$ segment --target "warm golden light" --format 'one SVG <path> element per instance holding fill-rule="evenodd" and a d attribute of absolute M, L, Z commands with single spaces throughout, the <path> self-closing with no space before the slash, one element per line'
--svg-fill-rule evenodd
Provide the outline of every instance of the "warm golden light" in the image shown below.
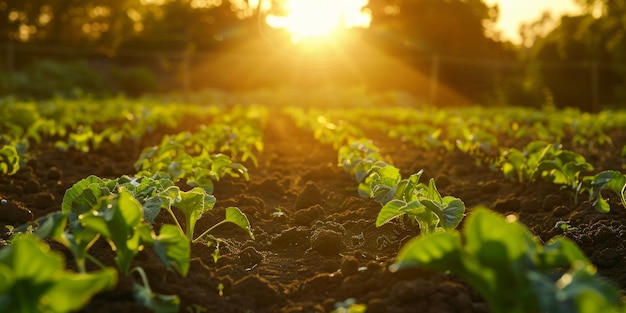
<path fill-rule="evenodd" d="M 371 16 L 370 12 L 362 8 L 368 3 L 368 0 L 286 0 L 283 4 L 286 14 L 285 16 L 273 15 L 269 15 L 266 20 L 269 25 L 275 28 L 281 28 L 290 31 L 293 43 L 309 38 L 327 37 L 337 30 L 357 27 L 361 27 L 365 28 L 369 26 L 371 20 Z"/>

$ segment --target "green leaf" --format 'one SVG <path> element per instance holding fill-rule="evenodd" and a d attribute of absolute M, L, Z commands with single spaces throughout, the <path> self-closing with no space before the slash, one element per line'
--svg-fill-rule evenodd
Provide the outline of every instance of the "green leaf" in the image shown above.
<path fill-rule="evenodd" d="M 507 266 L 520 259 L 529 249 L 527 245 L 519 243 L 524 243 L 528 240 L 533 240 L 533 236 L 523 227 L 518 224 L 508 223 L 498 215 L 486 210 L 477 210 L 472 213 L 466 222 L 464 231 L 466 240 L 466 247 L 467 251 L 478 256 L 481 261 L 491 264 L 499 264 Z"/>
<path fill-rule="evenodd" d="M 580 263 L 590 265 L 591 263 L 580 248 L 572 241 L 568 238 L 564 237 L 554 237 L 547 242 L 540 254 L 541 262 L 541 266 L 547 268 L 567 267 L 574 263 Z"/>
<path fill-rule="evenodd" d="M 34 232 L 39 238 L 43 239 L 50 238 L 62 242 L 63 233 L 67 224 L 67 215 L 61 212 L 57 211 L 44 216 L 36 220 L 35 223 L 37 226 Z"/>
<path fill-rule="evenodd" d="M 609 190 L 620 196 L 623 205 L 626 207 L 626 176 L 619 172 L 610 170 L 598 173 L 594 175 L 591 183 L 591 188 L 589 192 L 589 197 L 592 204 L 597 211 L 604 213 L 610 212 L 610 207 L 607 201 L 601 196 L 601 191 L 605 189 Z"/>
<path fill-rule="evenodd" d="M 35 312 L 68 312 L 80 309 L 97 292 L 114 287 L 117 283 L 117 273 L 113 268 L 87 274 L 76 274 L 64 270 L 65 261 L 62 255 L 56 252 L 52 252 L 49 247 L 34 235 L 29 234 L 13 240 L 12 245 L 0 250 L 0 282 L 0 286 L 0 311 L 10 313 Z"/>
<path fill-rule="evenodd" d="M 371 198 L 383 205 L 394 199 L 398 184 L 401 180 L 401 176 L 398 168 L 390 165 L 382 167 L 377 167 L 373 168 L 373 174 L 370 176 L 371 180 L 369 184 L 371 191 Z"/>
<path fill-rule="evenodd" d="M 143 217 L 143 212 L 140 203 L 136 200 L 125 190 L 121 190 L 117 197 L 103 198 L 98 205 L 99 209 L 80 216 L 82 226 L 99 234 L 106 238 L 112 248 L 116 253 L 116 262 L 121 272 L 127 274 L 132 258 L 139 252 L 139 245 L 140 233 L 134 230 L 141 224 Z"/>
<path fill-rule="evenodd" d="M 399 216 L 406 214 L 407 213 L 401 210 L 401 209 L 406 206 L 406 202 L 401 200 L 391 200 L 384 205 L 379 212 L 375 224 L 377 228 Z"/>
<path fill-rule="evenodd" d="M 11 268 L 4 264 L 0 264 L 0 308 L 4 311 L 8 308 L 2 305 L 4 299 L 3 299 L 6 295 L 7 291 L 11 289 L 15 282 L 15 276 Z"/>
<path fill-rule="evenodd" d="M 161 198 L 157 196 L 145 198 L 143 202 L 142 207 L 144 215 L 144 220 L 149 223 L 154 223 L 156 218 L 159 214 L 161 210 L 162 204 L 163 204 Z"/>
<path fill-rule="evenodd" d="M 423 170 L 421 170 L 416 173 L 411 175 L 406 179 L 399 182 L 396 194 L 396 198 L 409 202 L 417 200 L 417 196 L 420 192 L 422 190 L 426 188 L 425 184 L 419 183 Z"/>
<path fill-rule="evenodd" d="M 173 225 L 166 224 L 161 227 L 159 236 L 153 235 L 154 245 L 154 249 L 157 254 L 169 269 L 173 267 L 183 276 L 187 275 L 189 268 L 190 248 L 189 243 L 186 238 L 181 232 L 179 228 Z"/>
<path fill-rule="evenodd" d="M 90 175 L 76 183 L 70 188 L 66 190 L 62 203 L 62 212 L 69 215 L 69 220 L 70 228 L 75 229 L 80 226 L 78 220 L 78 216 L 93 210 L 98 203 L 99 198 L 106 195 L 109 195 L 115 184 L 115 180 L 110 180 L 102 179 L 94 175 Z"/>
<path fill-rule="evenodd" d="M 61 255 L 54 253 L 50 253 L 49 246 L 40 241 L 35 235 L 28 234 L 14 240 L 12 244 L 0 250 L 0 264 L 3 264 L 13 269 L 16 280 L 22 280 L 32 284 L 44 286 L 55 280 L 55 273 L 63 269 L 64 265 L 64 260 Z"/>
<path fill-rule="evenodd" d="M 4 145 L 0 150 L 0 173 L 8 175 L 14 175 L 19 170 L 20 166 L 20 159 L 17 149 L 12 145 Z"/>
<path fill-rule="evenodd" d="M 402 247 L 396 258 L 395 263 L 389 268 L 393 272 L 406 268 L 414 267 L 420 265 L 426 266 L 430 268 L 441 270 L 456 269 L 462 268 L 462 264 L 460 260 L 461 242 L 460 235 L 455 232 L 439 232 L 420 236 L 411 240 Z"/>
<path fill-rule="evenodd" d="M 247 217 L 239 208 L 235 207 L 227 207 L 226 210 L 226 214 L 225 221 L 230 222 L 235 224 L 246 231 L 250 237 L 254 240 L 254 236 L 252 232 L 250 223 Z"/>
<path fill-rule="evenodd" d="M 440 221 L 441 226 L 447 231 L 454 229 L 458 226 L 464 217 L 465 209 L 465 205 L 460 199 L 449 196 L 445 196 L 447 197 L 442 198 L 441 203 L 434 202 L 428 199 L 422 199 L 420 202 L 438 216 Z"/>
<path fill-rule="evenodd" d="M 43 299 L 45 311 L 56 312 L 70 312 L 78 310 L 86 305 L 94 295 L 104 290 L 112 288 L 117 285 L 118 274 L 116 270 L 112 268 L 107 268 L 98 271 L 82 274 L 63 275 L 57 283 L 50 288 Z"/>
<path fill-rule="evenodd" d="M 429 181 L 429 185 L 427 191 L 427 198 L 435 202 L 440 203 L 442 202 L 442 198 L 435 184 L 435 181 L 432 177 Z"/>
<path fill-rule="evenodd" d="M 215 197 L 209 194 L 203 189 L 199 187 L 196 187 L 189 191 L 180 193 L 181 200 L 174 203 L 174 206 L 181 210 L 185 216 L 186 224 L 186 234 L 189 241 L 193 239 L 195 224 L 201 218 L 203 214 L 212 209 L 216 201 Z"/>
<path fill-rule="evenodd" d="M 214 173 L 210 169 L 202 168 L 195 168 L 193 171 L 193 176 L 188 178 L 186 182 L 187 185 L 193 187 L 200 187 L 204 189 L 209 194 L 213 193 L 214 189 L 213 177 Z"/>
<path fill-rule="evenodd" d="M 176 186 L 170 186 L 158 193 L 158 196 L 161 201 L 161 207 L 169 209 L 173 204 L 182 201 L 180 188 Z"/>

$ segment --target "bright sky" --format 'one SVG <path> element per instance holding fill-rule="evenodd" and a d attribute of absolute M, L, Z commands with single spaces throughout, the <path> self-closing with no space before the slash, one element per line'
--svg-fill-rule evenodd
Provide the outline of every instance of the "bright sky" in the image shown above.
<path fill-rule="evenodd" d="M 499 18 L 497 22 L 497 28 L 503 31 L 504 39 L 508 39 L 516 43 L 520 43 L 519 30 L 520 23 L 537 20 L 541 16 L 544 11 L 548 10 L 552 11 L 552 16 L 557 19 L 562 15 L 568 13 L 576 13 L 580 11 L 579 7 L 575 4 L 573 0 L 485 0 L 485 3 L 491 5 L 495 3 L 499 3 L 500 11 Z"/>

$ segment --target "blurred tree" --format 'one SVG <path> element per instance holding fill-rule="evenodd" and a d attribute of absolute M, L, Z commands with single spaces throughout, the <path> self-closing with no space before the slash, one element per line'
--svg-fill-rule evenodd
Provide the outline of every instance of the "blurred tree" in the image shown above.
<path fill-rule="evenodd" d="M 516 59 L 512 46 L 488 37 L 487 33 L 493 33 L 493 25 L 498 15 L 498 6 L 489 7 L 482 0 L 370 0 L 368 7 L 372 13 L 372 22 L 368 31 L 370 39 L 376 46 L 383 47 L 389 52 L 403 58 L 427 74 L 430 70 L 432 56 L 439 56 L 442 62 L 439 68 L 439 78 L 442 83 L 454 89 L 474 101 L 482 102 L 486 93 L 493 91 L 497 78 L 509 69 L 497 68 L 496 64 L 489 64 L 489 60 Z M 482 58 L 483 63 L 475 61 Z"/>
<path fill-rule="evenodd" d="M 141 45 L 159 46 L 155 39 L 161 42 L 160 48 L 185 47 L 191 42 L 200 47 L 207 47 L 237 37 L 242 34 L 243 21 L 254 14 L 254 10 L 245 0 L 73 0 L 46 0 L 18 1 L 0 0 L 0 40 L 4 42 L 13 41 L 32 43 L 56 44 L 64 46 L 96 47 L 112 54 L 124 43 L 130 40 L 141 41 Z"/>
<path fill-rule="evenodd" d="M 9 1 L 5 0 L 0 2 L 0 38 L 6 40 L 34 43 L 59 44 L 66 46 L 94 46 L 99 48 L 116 49 L 126 36 L 137 32 L 140 27 L 132 17 L 136 19 L 143 6 L 136 0 L 52 0 L 20 1 Z"/>
<path fill-rule="evenodd" d="M 532 60 L 541 62 L 540 73 L 544 83 L 551 91 L 555 104 L 560 107 L 569 106 L 575 106 L 585 110 L 592 111 L 600 109 L 599 105 L 614 105 L 626 101 L 626 40 L 625 36 L 626 30 L 626 0 L 578 0 L 584 8 L 584 14 L 576 16 L 565 16 L 561 18 L 559 26 L 544 36 L 537 36 L 531 55 Z"/>
<path fill-rule="evenodd" d="M 144 11 L 155 12 L 157 14 L 147 14 L 153 18 L 146 21 L 146 28 L 142 33 L 126 43 L 125 47 L 158 49 L 159 50 L 172 50 L 190 49 L 203 51 L 221 48 L 229 44 L 236 43 L 255 35 L 255 21 L 251 18 L 256 11 L 245 1 L 232 1 L 224 3 L 220 0 L 181 0 L 177 1 L 168 1 L 162 4 L 145 5 Z"/>

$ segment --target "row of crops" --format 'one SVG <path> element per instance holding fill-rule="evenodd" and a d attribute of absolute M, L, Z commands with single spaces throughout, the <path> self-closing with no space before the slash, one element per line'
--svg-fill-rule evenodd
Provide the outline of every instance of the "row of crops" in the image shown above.
<path fill-rule="evenodd" d="M 90 176 L 77 182 L 65 192 L 61 210 L 39 218 L 35 222 L 8 229 L 12 236 L 0 252 L 0 312 L 69 312 L 82 308 L 93 295 L 116 286 L 119 275 L 131 276 L 135 273 L 140 279 L 133 287 L 136 301 L 158 312 L 179 312 L 180 298 L 176 295 L 164 295 L 153 293 L 147 277 L 142 267 L 131 267 L 131 263 L 140 251 L 152 249 L 167 268 L 186 276 L 190 268 L 191 243 L 206 239 L 213 229 L 225 223 L 236 224 L 254 238 L 247 217 L 236 207 L 226 207 L 224 219 L 196 236 L 195 225 L 217 203 L 213 193 L 214 183 L 226 176 L 248 178 L 248 170 L 241 162 L 257 163 L 256 154 L 263 150 L 262 131 L 268 112 L 262 107 L 230 108 L 207 107 L 134 103 L 121 99 L 107 101 L 58 101 L 46 103 L 9 102 L 2 105 L 4 116 L 12 116 L 2 124 L 2 156 L 0 169 L 4 175 L 13 175 L 31 157 L 29 147 L 44 140 L 53 140 L 58 150 L 75 149 L 86 152 L 107 141 L 114 144 L 140 143 L 144 135 L 166 128 L 176 129 L 185 115 L 211 121 L 196 130 L 163 135 L 160 144 L 145 148 L 134 164 L 137 173 L 113 179 Z M 106 266 L 88 251 L 101 238 L 108 242 L 115 255 L 115 268 Z M 56 252 L 51 252 L 46 240 L 52 240 L 65 246 L 71 253 L 77 272 L 67 269 L 63 257 Z M 170 216 L 169 222 L 154 224 L 162 213 Z M 87 271 L 87 262 L 96 265 L 99 270 Z"/>
<path fill-rule="evenodd" d="M 338 153 L 338 165 L 355 178 L 360 196 L 373 199 L 382 205 L 375 223 L 378 227 L 398 217 L 418 225 L 421 235 L 406 244 L 399 252 L 390 271 L 419 266 L 456 273 L 479 291 L 494 312 L 623 312 L 626 308 L 620 304 L 618 290 L 596 275 L 596 269 L 580 249 L 568 238 L 557 236 L 544 244 L 511 215 L 503 218 L 484 208 L 474 208 L 462 231 L 455 230 L 465 216 L 465 206 L 462 200 L 453 196 L 441 196 L 432 177 L 427 183 L 420 182 L 422 170 L 403 179 L 399 169 L 389 163 L 365 133 L 364 129 L 370 129 L 409 141 L 418 149 L 458 149 L 476 158 L 477 162 L 501 172 L 507 178 L 521 182 L 543 179 L 569 191 L 575 203 L 580 195 L 587 195 L 594 208 L 603 213 L 609 212 L 610 206 L 602 194 L 609 191 L 620 198 L 622 206 L 626 208 L 626 176 L 615 169 L 581 177 L 582 172 L 593 172 L 593 166 L 579 153 L 563 149 L 561 141 L 569 137 L 573 146 L 595 146 L 608 149 L 611 139 L 607 132 L 626 127 L 625 115 L 606 112 L 599 115 L 582 114 L 576 111 L 552 112 L 561 118 L 520 109 L 499 111 L 476 109 L 455 114 L 443 111 L 426 113 L 408 109 L 348 111 L 320 111 L 291 108 L 286 110 L 299 126 L 309 130 L 320 142 L 333 144 Z M 499 141 L 516 142 L 523 138 L 529 143 L 523 148 L 506 147 Z M 621 148 L 623 158 L 626 147 Z M 496 158 L 485 157 L 496 154 Z"/>
<path fill-rule="evenodd" d="M 610 134 L 626 127 L 626 112 L 583 113 L 576 111 L 536 111 L 518 108 L 493 109 L 475 108 L 451 110 L 397 108 L 305 109 L 301 107 L 275 108 L 264 106 L 204 106 L 118 98 L 106 100 L 53 100 L 42 102 L 22 102 L 8 99 L 1 103 L 0 174 L 9 176 L 16 174 L 28 160 L 37 157 L 31 152 L 43 141 L 51 141 L 60 151 L 75 150 L 85 152 L 99 148 L 103 144 L 141 144 L 145 136 L 160 136 L 160 143 L 143 149 L 134 164 L 135 172 L 115 178 L 85 177 L 66 191 L 59 211 L 38 218 L 35 222 L 6 229 L 11 235 L 0 251 L 0 312 L 68 312 L 81 309 L 95 294 L 116 287 L 119 275 L 140 277 L 133 286 L 136 301 L 158 312 L 179 312 L 180 296 L 158 294 L 152 291 L 148 277 L 142 268 L 131 265 L 141 251 L 152 250 L 167 268 L 184 277 L 189 273 L 192 242 L 207 242 L 212 230 L 226 222 L 237 225 L 254 238 L 248 218 L 236 207 L 226 208 L 224 220 L 206 229 L 195 229 L 196 225 L 215 204 L 214 187 L 225 177 L 249 179 L 247 164 L 257 167 L 264 148 L 263 133 L 273 114 L 285 115 L 323 144 L 333 145 L 337 152 L 337 165 L 353 177 L 359 195 L 381 204 L 374 225 L 378 227 L 397 219 L 417 226 L 421 234 L 401 248 L 391 271 L 420 266 L 455 273 L 479 291 L 494 312 L 626 312 L 617 289 L 598 276 L 593 265 L 575 243 L 565 237 L 557 237 L 544 244 L 512 216 L 502 217 L 484 208 L 466 208 L 462 198 L 441 194 L 432 177 L 424 183 L 422 170 L 403 177 L 402 173 L 376 144 L 376 140 L 390 139 L 408 143 L 414 148 L 445 153 L 455 150 L 470 155 L 477 163 L 519 183 L 543 180 L 560 186 L 571 194 L 572 201 L 589 200 L 597 211 L 606 213 L 612 209 L 606 197 L 616 197 L 626 208 L 626 176 L 618 169 L 595 170 L 581 153 L 581 149 L 611 149 L 625 157 L 626 147 L 614 147 Z M 115 267 L 107 266 L 89 251 L 100 239 L 106 241 L 115 255 Z M 70 269 L 61 255 L 49 248 L 51 240 L 70 250 L 75 268 Z"/>

